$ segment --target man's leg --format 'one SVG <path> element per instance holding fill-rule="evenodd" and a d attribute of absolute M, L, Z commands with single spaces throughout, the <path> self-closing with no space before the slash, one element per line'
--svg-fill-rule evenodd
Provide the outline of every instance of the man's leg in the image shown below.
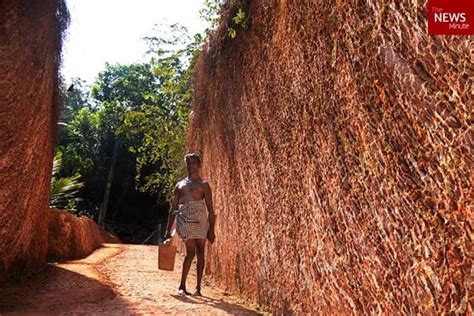
<path fill-rule="evenodd" d="M 181 294 L 191 294 L 186 291 L 186 279 L 188 274 L 194 257 L 196 252 L 196 243 L 194 239 L 189 239 L 185 241 L 186 249 L 186 255 L 183 264 L 181 283 L 179 287 L 180 293 Z"/>
<path fill-rule="evenodd" d="M 197 283 L 196 290 L 194 294 L 194 295 L 199 296 L 201 296 L 201 283 L 204 269 L 205 261 L 205 247 L 206 239 L 196 239 L 197 261 Z"/>

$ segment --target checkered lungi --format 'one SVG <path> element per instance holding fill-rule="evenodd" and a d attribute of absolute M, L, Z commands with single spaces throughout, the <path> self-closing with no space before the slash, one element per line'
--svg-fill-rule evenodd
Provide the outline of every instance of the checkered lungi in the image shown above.
<path fill-rule="evenodd" d="M 209 230 L 209 224 L 206 205 L 204 199 L 200 200 L 190 201 L 184 204 L 180 204 L 178 210 L 175 210 L 176 220 L 176 230 L 181 239 L 185 240 L 188 239 L 203 239 L 207 238 L 208 228 Z"/>

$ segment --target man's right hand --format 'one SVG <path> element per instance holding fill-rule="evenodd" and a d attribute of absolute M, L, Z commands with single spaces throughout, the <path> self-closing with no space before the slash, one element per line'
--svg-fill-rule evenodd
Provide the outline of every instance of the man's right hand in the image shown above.
<path fill-rule="evenodd" d="M 164 237 L 163 236 L 164 240 L 170 239 L 172 237 L 170 232 L 168 231 L 166 231 Z"/>

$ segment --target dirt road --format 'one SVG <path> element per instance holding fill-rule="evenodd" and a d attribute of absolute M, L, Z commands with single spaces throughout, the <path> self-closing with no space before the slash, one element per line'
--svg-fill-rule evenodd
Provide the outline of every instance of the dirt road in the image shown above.
<path fill-rule="evenodd" d="M 0 289 L 0 315 L 48 314 L 119 315 L 137 314 L 142 315 L 164 314 L 241 315 L 256 315 L 261 313 L 240 299 L 210 285 L 204 276 L 203 292 L 204 296 L 200 298 L 189 296 L 183 297 L 176 295 L 180 277 L 182 257 L 178 254 L 175 272 L 157 271 L 157 246 L 106 244 L 85 259 L 57 264 L 50 264 L 46 270 L 26 282 L 7 285 Z M 193 264 L 188 281 L 188 288 L 192 289 L 195 284 L 195 264 Z"/>

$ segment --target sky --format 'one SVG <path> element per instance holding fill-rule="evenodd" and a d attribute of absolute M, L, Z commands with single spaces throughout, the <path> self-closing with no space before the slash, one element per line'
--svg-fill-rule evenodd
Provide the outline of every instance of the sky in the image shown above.
<path fill-rule="evenodd" d="M 63 59 L 62 74 L 67 84 L 70 83 L 72 77 L 78 77 L 91 84 L 99 72 L 103 69 L 106 62 L 126 64 L 145 60 L 146 44 L 142 37 L 158 35 L 153 29 L 156 24 L 167 25 L 178 23 L 188 28 L 190 35 L 204 31 L 206 24 L 199 16 L 199 11 L 203 6 L 203 0 L 72 0 L 66 0 L 71 16 L 71 21 L 63 47 Z"/>

